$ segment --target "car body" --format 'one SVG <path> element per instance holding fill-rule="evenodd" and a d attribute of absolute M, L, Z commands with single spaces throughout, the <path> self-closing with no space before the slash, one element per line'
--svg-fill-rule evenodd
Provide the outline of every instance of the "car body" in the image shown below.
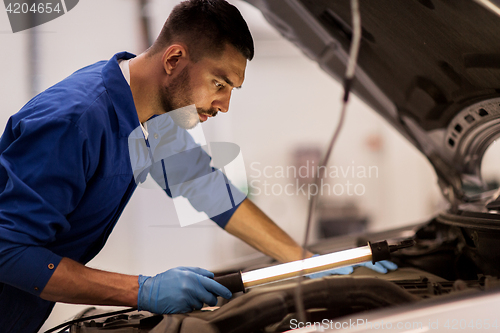
<path fill-rule="evenodd" d="M 304 282 L 303 289 L 305 307 L 308 313 L 307 322 L 300 322 L 296 314 L 294 297 L 295 283 L 285 282 L 266 287 L 258 287 L 245 294 L 238 295 L 215 311 L 205 311 L 184 315 L 153 316 L 146 313 L 136 313 L 73 325 L 71 332 L 279 332 L 291 330 L 303 332 L 338 330 L 361 332 L 377 329 L 387 329 L 396 332 L 425 332 L 431 330 L 444 331 L 450 329 L 498 329 L 496 307 L 500 302 L 499 276 L 500 272 L 500 192 L 481 177 L 481 164 L 485 153 L 500 135 L 500 1 L 475 0 L 361 0 L 362 39 L 352 91 L 384 118 L 426 156 L 436 172 L 442 193 L 449 203 L 449 208 L 425 223 L 383 232 L 348 236 L 323 240 L 310 248 L 316 253 L 328 253 L 363 245 L 367 242 L 387 239 L 390 243 L 413 237 L 416 246 L 396 252 L 392 258 L 401 268 L 384 276 L 358 267 L 351 276 L 335 276 Z M 271 24 L 335 79 L 342 80 L 352 35 L 350 0 L 245 0 L 260 10 Z M 266 259 L 242 263 L 218 274 L 228 273 L 274 264 Z M 85 314 L 94 314 L 95 310 L 88 310 Z"/>

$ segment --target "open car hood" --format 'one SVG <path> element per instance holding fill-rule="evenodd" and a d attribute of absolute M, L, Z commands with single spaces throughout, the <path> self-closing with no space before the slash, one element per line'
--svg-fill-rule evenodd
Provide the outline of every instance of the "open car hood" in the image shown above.
<path fill-rule="evenodd" d="M 481 176 L 481 160 L 486 150 L 500 134 L 500 8 L 500 1 L 476 0 L 360 0 L 362 36 L 353 92 L 380 114 L 427 157 L 436 171 L 442 192 L 451 204 L 451 211 L 455 213 L 462 210 L 486 213 L 489 218 L 500 219 L 496 213 L 500 206 L 500 200 L 497 192 L 488 188 Z M 350 0 L 245 0 L 259 9 L 271 24 L 335 79 L 340 80 L 344 74 L 352 32 Z"/>

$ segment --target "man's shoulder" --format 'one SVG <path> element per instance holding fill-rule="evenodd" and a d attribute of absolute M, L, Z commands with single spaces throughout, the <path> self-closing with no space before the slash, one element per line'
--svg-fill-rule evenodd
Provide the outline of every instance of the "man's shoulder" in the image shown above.
<path fill-rule="evenodd" d="M 48 89 L 42 93 L 38 102 L 46 102 L 56 105 L 60 111 L 81 113 L 97 102 L 106 91 L 102 74 L 102 70 L 107 61 L 100 61 L 77 71 L 58 83 Z"/>
<path fill-rule="evenodd" d="M 126 53 L 118 53 L 108 61 L 101 61 L 80 69 L 61 81 L 36 96 L 31 100 L 18 112 L 11 117 L 8 124 L 14 128 L 26 121 L 34 121 L 40 124 L 60 120 L 68 121 L 77 127 L 89 137 L 100 137 L 102 133 L 114 132 L 127 132 L 137 121 L 137 117 L 130 88 L 127 83 L 118 64 L 119 59 L 132 57 L 133 55 Z"/>
<path fill-rule="evenodd" d="M 80 119 L 88 113 L 102 113 L 102 110 L 113 106 L 106 94 L 106 88 L 103 81 L 102 70 L 107 61 L 101 61 L 80 69 L 61 81 L 36 96 L 23 107 L 14 117 L 20 119 L 30 118 L 33 119 L 54 118 L 62 118 L 77 123 Z"/>

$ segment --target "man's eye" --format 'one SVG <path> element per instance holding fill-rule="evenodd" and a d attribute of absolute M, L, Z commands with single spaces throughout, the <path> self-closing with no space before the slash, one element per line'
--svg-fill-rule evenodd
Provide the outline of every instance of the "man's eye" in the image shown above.
<path fill-rule="evenodd" d="M 215 81 L 214 83 L 217 88 L 221 89 L 225 86 L 219 82 Z"/>

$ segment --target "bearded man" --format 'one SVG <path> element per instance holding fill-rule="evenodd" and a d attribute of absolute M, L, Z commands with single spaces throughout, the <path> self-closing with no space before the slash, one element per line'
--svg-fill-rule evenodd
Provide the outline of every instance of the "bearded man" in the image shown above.
<path fill-rule="evenodd" d="M 241 87 L 244 80 L 246 65 L 254 56 L 253 40 L 245 21 L 237 9 L 223 0 L 187 0 L 174 7 L 154 45 L 138 56 L 123 52 L 82 69 L 36 96 L 10 118 L 0 141 L 0 327 L 3 332 L 37 332 L 51 312 L 55 302 L 101 305 L 128 306 L 157 313 L 183 313 L 202 308 L 203 304 L 216 305 L 218 296 L 231 298 L 231 291 L 213 280 L 214 274 L 201 268 L 181 267 L 170 269 L 153 277 L 128 275 L 93 269 L 85 266 L 102 248 L 137 186 L 150 174 L 170 197 L 185 196 L 196 210 L 204 212 L 223 229 L 280 262 L 302 259 L 303 249 L 228 181 L 221 171 L 210 167 L 211 159 L 185 130 L 228 110 L 232 91 Z M 381 272 L 396 268 L 392 265 L 371 267 Z M 350 274 L 350 267 L 324 274 Z M 314 255 L 306 250 L 306 257 Z"/>
<path fill-rule="evenodd" d="M 3 332 L 37 332 L 50 313 L 55 302 L 136 307 L 158 313 L 181 313 L 201 308 L 203 304 L 215 305 L 217 296 L 232 297 L 228 289 L 214 281 L 212 273 L 200 268 L 177 267 L 152 277 L 127 275 L 92 269 L 85 266 L 102 248 L 137 186 L 129 150 L 129 136 L 138 127 L 144 134 L 143 141 L 152 141 L 147 127 L 148 121 L 184 107 L 193 106 L 190 113 L 172 114 L 168 135 L 189 139 L 184 130 L 228 110 L 232 90 L 240 88 L 244 80 L 246 63 L 254 57 L 253 39 L 238 9 L 223 0 L 190 0 L 181 3 L 174 8 L 156 41 L 148 50 L 137 56 L 124 52 L 116 54 L 111 59 L 85 67 L 35 97 L 10 118 L 0 141 L 0 326 Z M 219 226 L 266 254 L 282 262 L 300 259 L 303 249 L 244 196 L 228 208 L 210 216 Z M 196 166 L 185 165 L 185 169 L 196 173 L 201 168 L 209 168 L 210 158 L 201 149 L 196 152 L 200 157 Z M 218 205 L 219 196 L 209 192 L 199 200 L 201 206 L 213 207 Z M 170 180 L 164 185 L 165 192 L 171 196 Z M 232 197 L 241 196 L 233 186 Z"/>

